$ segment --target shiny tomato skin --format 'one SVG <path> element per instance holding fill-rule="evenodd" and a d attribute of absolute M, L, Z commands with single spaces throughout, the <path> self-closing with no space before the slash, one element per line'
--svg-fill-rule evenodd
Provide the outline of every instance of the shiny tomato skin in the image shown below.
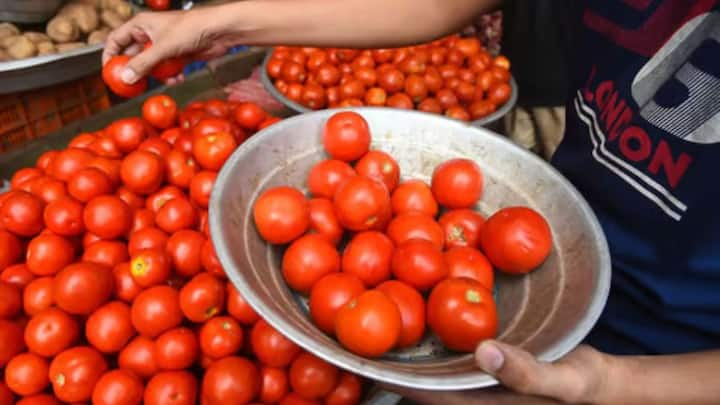
<path fill-rule="evenodd" d="M 338 273 L 333 273 L 325 276 L 315 283 L 311 290 L 309 304 L 310 316 L 317 327 L 327 334 L 334 334 L 336 316 L 341 307 L 364 292 L 365 287 L 360 279 L 352 274 Z"/>
<path fill-rule="evenodd" d="M 552 247 L 552 233 L 549 225 L 543 216 L 533 209 L 525 207 L 508 207 L 500 210 L 487 219 L 480 235 L 480 244 L 484 253 L 493 265 L 503 271 L 513 274 L 525 274 L 540 266 L 550 254 Z"/>
<path fill-rule="evenodd" d="M 86 202 L 97 196 L 110 193 L 113 189 L 113 185 L 110 178 L 103 172 L 96 168 L 88 167 L 77 172 L 68 182 L 68 193 L 74 198 L 82 202 Z"/>
<path fill-rule="evenodd" d="M 391 203 L 393 214 L 398 215 L 409 212 L 418 212 L 423 213 L 431 217 L 435 217 L 437 215 L 439 208 L 430 188 L 423 180 L 409 180 L 400 184 L 393 192 L 391 198 Z"/>
<path fill-rule="evenodd" d="M 381 291 L 371 290 L 365 292 L 342 307 L 337 314 L 335 326 L 336 335 L 340 343 L 348 350 L 363 357 L 376 358 L 381 356 L 395 347 L 399 339 L 402 328 L 401 316 L 397 305 Z"/>
<path fill-rule="evenodd" d="M 367 177 L 355 176 L 348 179 L 339 185 L 333 198 L 336 213 L 341 224 L 347 229 L 355 231 L 362 231 L 371 229 L 390 216 L 390 196 L 387 189 L 383 183 Z"/>
<path fill-rule="evenodd" d="M 483 190 L 483 175 L 478 165 L 469 159 L 458 158 L 449 160 L 437 166 L 433 173 L 431 188 L 436 199 L 440 205 L 453 209 L 468 208 L 473 207 L 480 198 Z"/>
<path fill-rule="evenodd" d="M 150 194 L 159 189 L 164 179 L 165 171 L 165 165 L 161 157 L 154 153 L 146 150 L 137 150 L 127 155 L 123 160 L 121 166 L 121 178 L 125 186 L 135 193 L 146 195 Z"/>
<path fill-rule="evenodd" d="M 179 297 L 179 293 L 171 286 L 155 286 L 143 291 L 136 297 L 131 306 L 131 321 L 136 330 L 141 334 L 153 338 L 168 330 L 178 326 L 183 321 L 183 314 L 180 308 Z"/>
<path fill-rule="evenodd" d="M 130 371 L 121 369 L 115 369 L 104 374 L 97 382 L 93 390 L 92 397 L 92 403 L 95 405 L 138 405 L 142 402 L 144 390 L 144 385 L 141 379 L 136 375 Z"/>
<path fill-rule="evenodd" d="M 192 178 L 190 185 L 190 196 L 193 202 L 203 208 L 208 208 L 211 193 L 217 174 L 217 173 L 209 171 L 201 171 Z"/>
<path fill-rule="evenodd" d="M 426 321 L 426 313 L 425 302 L 421 294 L 414 288 L 407 284 L 397 280 L 390 280 L 378 285 L 377 290 L 382 292 L 390 298 L 396 304 L 401 315 L 401 322 L 402 324 L 400 336 L 397 345 L 398 349 L 413 347 L 422 339 L 425 333 Z"/>
<path fill-rule="evenodd" d="M 21 184 L 26 182 L 30 180 L 38 178 L 44 175 L 43 171 L 38 168 L 30 167 L 20 169 L 13 174 L 10 181 L 10 188 L 13 190 L 17 190 Z"/>
<path fill-rule="evenodd" d="M 168 240 L 166 246 L 166 250 L 171 260 L 173 268 L 176 274 L 185 277 L 192 277 L 199 273 L 202 269 L 201 254 L 202 248 L 207 239 L 201 232 L 192 230 L 181 230 L 172 234 Z"/>
<path fill-rule="evenodd" d="M 42 234 L 32 239 L 28 245 L 26 256 L 26 266 L 32 273 L 38 276 L 48 276 L 56 274 L 66 266 L 72 263 L 75 257 L 73 244 L 68 240 L 60 236 L 49 234 Z"/>
<path fill-rule="evenodd" d="M 386 105 L 393 108 L 403 109 L 407 109 L 409 110 L 414 109 L 414 103 L 412 98 L 408 94 L 401 92 L 394 94 L 388 98 Z"/>
<path fill-rule="evenodd" d="M 261 378 L 261 385 L 259 397 L 260 402 L 267 404 L 272 404 L 280 402 L 287 394 L 289 390 L 289 383 L 287 374 L 285 370 L 280 368 L 264 367 L 260 370 Z"/>
<path fill-rule="evenodd" d="M 196 377 L 188 371 L 183 370 L 181 371 L 165 371 L 155 374 L 148 382 L 145 388 L 143 403 L 146 405 L 164 405 L 168 404 L 179 405 L 193 405 L 197 403 L 198 393 L 198 383 Z"/>
<path fill-rule="evenodd" d="M 197 223 L 197 211 L 190 201 L 186 198 L 175 198 L 164 203 L 157 212 L 155 219 L 157 226 L 164 231 L 170 234 L 186 229 L 192 229 Z"/>
<path fill-rule="evenodd" d="M 279 403 L 279 405 L 319 405 L 323 402 L 316 400 L 309 400 L 304 398 L 298 394 L 293 392 L 288 393 Z"/>
<path fill-rule="evenodd" d="M 58 307 L 71 314 L 80 315 L 88 315 L 110 299 L 113 290 L 114 276 L 110 267 L 93 263 L 79 262 L 67 266 L 55 276 L 54 301 Z"/>
<path fill-rule="evenodd" d="M 118 355 L 118 366 L 122 369 L 128 370 L 142 378 L 147 380 L 159 371 L 155 357 L 155 346 L 153 340 L 145 336 L 136 336 L 122 349 Z"/>
<path fill-rule="evenodd" d="M 167 129 L 174 125 L 177 120 L 178 112 L 178 107 L 176 102 L 169 96 L 162 94 L 158 94 L 150 97 L 145 100 L 142 106 L 142 116 L 146 121 L 156 128 L 163 129 Z"/>
<path fill-rule="evenodd" d="M 332 159 L 328 159 L 319 162 L 312 167 L 309 173 L 307 183 L 310 192 L 314 197 L 332 199 L 338 186 L 345 180 L 357 174 L 354 168 L 344 161 Z"/>
<path fill-rule="evenodd" d="M 224 308 L 225 298 L 225 286 L 223 282 L 208 273 L 200 273 L 194 277 L 186 284 L 182 288 L 179 295 L 180 307 L 186 318 L 197 323 L 204 322 L 222 312 Z"/>
<path fill-rule="evenodd" d="M 164 250 L 166 247 L 168 238 L 169 238 L 167 234 L 158 228 L 153 226 L 149 226 L 135 231 L 131 233 L 128 243 L 128 254 L 133 255 L 139 251 L 145 249 L 159 249 Z"/>
<path fill-rule="evenodd" d="M 292 390 L 305 398 L 310 399 L 320 399 L 326 396 L 334 389 L 337 384 L 339 376 L 339 370 L 334 366 L 309 353 L 305 352 L 297 356 L 290 366 L 289 373 L 289 380 Z"/>
<path fill-rule="evenodd" d="M 431 293 L 428 300 L 428 325 L 448 349 L 461 352 L 473 352 L 479 343 L 486 339 L 494 338 L 497 334 L 498 322 L 496 306 L 491 292 L 479 283 L 471 279 L 463 278 L 449 278 L 438 284 Z"/>
<path fill-rule="evenodd" d="M 234 318 L 227 316 L 220 316 L 211 319 L 205 322 L 200 329 L 198 336 L 201 353 L 213 359 L 218 359 L 235 354 L 242 348 L 244 337 L 243 330 L 239 324 Z"/>
<path fill-rule="evenodd" d="M 83 213 L 83 220 L 86 230 L 104 239 L 114 239 L 126 235 L 132 226 L 133 216 L 130 207 L 122 200 L 118 197 L 109 195 L 92 198 L 85 207 Z"/>
<path fill-rule="evenodd" d="M 216 133 L 205 134 L 197 136 L 193 139 L 192 153 L 196 161 L 206 170 L 219 171 L 238 145 L 234 136 L 227 132 L 214 132 Z"/>
<path fill-rule="evenodd" d="M 142 78 L 133 84 L 127 84 L 120 78 L 123 70 L 130 60 L 130 56 L 126 55 L 116 55 L 106 62 L 102 69 L 102 76 L 103 80 L 113 93 L 124 98 L 131 98 L 141 95 L 147 88 L 147 78 Z"/>
<path fill-rule="evenodd" d="M 8 320 L 0 319 L 0 338 L 3 343 L 0 347 L 0 367 L 5 367 L 8 362 L 14 357 L 22 352 L 25 348 L 25 342 L 23 338 L 23 328 L 15 322 Z"/>
<path fill-rule="evenodd" d="M 112 138 L 119 150 L 125 153 L 128 153 L 136 149 L 147 137 L 146 127 L 142 119 L 135 117 L 120 119 L 110 124 L 106 129 L 106 134 Z"/>
<path fill-rule="evenodd" d="M 129 235 L 131 235 L 135 232 L 142 229 L 155 227 L 155 214 L 152 210 L 145 208 L 141 208 L 139 209 L 135 209 L 133 213 L 133 219 Z"/>
<path fill-rule="evenodd" d="M 161 162 L 164 157 L 173 149 L 169 142 L 159 137 L 152 137 L 145 140 L 138 148 L 137 152 L 148 152 L 159 158 Z M 151 170 L 148 172 L 153 174 L 147 178 L 147 183 L 140 182 L 140 187 L 147 185 L 153 179 L 157 177 L 157 175 L 155 171 L 157 167 L 155 162 L 145 161 L 140 161 L 139 163 L 147 167 L 143 167 L 141 172 Z M 132 175 L 130 175 L 131 179 Z"/>
<path fill-rule="evenodd" d="M 198 338 L 192 330 L 184 327 L 170 329 L 158 336 L 155 341 L 155 360 L 158 367 L 162 370 L 180 370 L 188 368 L 198 359 L 200 352 Z"/>
<path fill-rule="evenodd" d="M 389 223 L 387 230 L 387 234 L 392 240 L 395 245 L 399 245 L 411 239 L 423 239 L 431 242 L 440 249 L 443 249 L 445 237 L 442 227 L 431 217 L 419 212 L 407 212 L 398 215 Z"/>
<path fill-rule="evenodd" d="M 145 207 L 154 213 L 157 214 L 164 205 L 168 202 L 175 199 L 184 198 L 185 194 L 181 188 L 173 185 L 169 185 L 161 188 L 147 197 L 145 201 Z"/>
<path fill-rule="evenodd" d="M 118 241 L 101 240 L 93 243 L 86 247 L 82 257 L 82 261 L 104 265 L 111 268 L 118 264 L 126 261 L 129 259 L 127 246 L 124 242 Z"/>
<path fill-rule="evenodd" d="M 301 293 L 308 293 L 316 282 L 324 276 L 331 273 L 338 272 L 340 268 L 340 256 L 335 246 L 324 237 L 316 234 L 308 234 L 299 238 L 292 243 L 284 253 L 282 261 L 282 270 L 284 278 L 290 287 Z"/>
<path fill-rule="evenodd" d="M 0 207 L 0 225 L 17 236 L 28 237 L 38 234 L 43 228 L 43 212 L 45 205 L 41 199 L 29 193 L 21 191 L 14 191 L 10 196 L 6 198 Z"/>
<path fill-rule="evenodd" d="M 26 326 L 24 333 L 24 339 L 30 352 L 46 357 L 52 357 L 65 350 L 75 343 L 79 337 L 79 327 L 76 320 L 65 312 L 57 308 L 51 307 L 39 312 L 32 317 Z"/>
<path fill-rule="evenodd" d="M 396 160 L 392 156 L 382 151 L 374 150 L 369 152 L 358 161 L 355 166 L 358 175 L 373 178 L 382 182 L 386 187 L 388 191 L 392 193 L 399 183 L 400 173 L 400 169 Z"/>
<path fill-rule="evenodd" d="M 303 235 L 310 225 L 310 212 L 308 199 L 298 190 L 292 187 L 280 186 L 265 190 L 255 202 L 253 208 L 254 220 L 259 233 L 268 242 L 274 244 L 284 244 L 292 241 Z"/>
<path fill-rule="evenodd" d="M 494 279 L 493 268 L 489 261 L 479 250 L 469 247 L 455 247 L 448 250 L 444 253 L 445 259 L 448 269 L 448 278 L 469 278 L 475 280 L 487 289 L 492 291 L 494 284 Z"/>
<path fill-rule="evenodd" d="M 250 333 L 250 340 L 252 351 L 256 358 L 264 365 L 272 367 L 283 368 L 288 366 L 301 351 L 299 347 L 267 323 L 264 319 L 260 319 L 255 324 Z"/>
<path fill-rule="evenodd" d="M 389 279 L 391 275 L 391 271 L 390 266 L 395 246 L 390 238 L 383 233 L 375 231 L 364 231 L 356 234 L 350 241 L 343 252 L 341 266 L 343 272 L 358 277 L 366 287 L 371 288 Z"/>
<path fill-rule="evenodd" d="M 116 191 L 116 195 L 124 202 L 133 210 L 145 207 L 145 198 L 134 192 L 124 186 L 120 186 Z"/>
<path fill-rule="evenodd" d="M 245 129 L 253 131 L 257 129 L 261 122 L 267 117 L 267 113 L 258 104 L 251 102 L 246 102 L 240 104 L 233 112 L 233 116 L 238 125 Z"/>
<path fill-rule="evenodd" d="M 253 326 L 260 318 L 259 316 L 236 289 L 231 282 L 228 282 L 226 286 L 227 306 L 227 312 L 240 323 L 245 326 Z"/>
<path fill-rule="evenodd" d="M 49 375 L 53 388 L 54 394 L 61 400 L 67 402 L 78 402 L 87 401 L 91 399 L 93 389 L 96 383 L 109 367 L 102 355 L 95 349 L 85 346 L 79 346 L 64 351 L 56 356 L 50 364 L 49 371 Z"/>
<path fill-rule="evenodd" d="M 41 277 L 33 280 L 23 289 L 23 310 L 27 315 L 32 316 L 50 307 L 54 304 L 53 297 L 53 277 Z"/>
<path fill-rule="evenodd" d="M 324 401 L 326 405 L 355 405 L 359 403 L 361 399 L 363 388 L 361 379 L 356 375 L 346 372 L 342 372 L 339 378 L 337 386 L 325 397 Z"/>
<path fill-rule="evenodd" d="M 468 209 L 458 209 L 445 212 L 438 220 L 444 231 L 445 235 L 445 244 L 447 248 L 458 247 L 478 247 L 480 232 L 485 221 L 484 217 L 475 211 Z"/>
<path fill-rule="evenodd" d="M 125 303 L 118 301 L 113 301 L 99 308 L 88 317 L 85 327 L 85 331 L 88 342 L 98 350 L 103 353 L 116 353 L 123 349 L 127 343 L 136 333 L 130 318 L 130 307 Z"/>
<path fill-rule="evenodd" d="M 114 289 L 113 294 L 115 298 L 127 302 L 132 302 L 137 295 L 141 292 L 143 288 L 135 282 L 130 269 L 130 262 L 125 262 L 117 265 L 113 268 L 114 284 Z"/>
<path fill-rule="evenodd" d="M 336 159 L 348 162 L 354 161 L 362 157 L 369 149 L 371 139 L 368 124 L 362 116 L 353 112 L 341 112 L 335 114 L 328 119 L 325 125 L 322 136 L 322 141 L 326 151 L 329 155 Z"/>
<path fill-rule="evenodd" d="M 10 232 L 0 229 L 0 270 L 5 269 L 19 260 L 23 252 L 23 248 L 20 239 Z"/>
<path fill-rule="evenodd" d="M 310 231 L 325 237 L 336 246 L 342 238 L 344 231 L 338 220 L 331 200 L 324 198 L 314 198 L 309 201 L 310 213 Z"/>
<path fill-rule="evenodd" d="M 395 278 L 408 284 L 421 291 L 426 291 L 432 288 L 439 282 L 447 277 L 448 272 L 442 252 L 436 245 L 429 241 L 422 239 L 411 239 L 396 247 L 393 257 L 391 265 L 392 272 Z"/>
<path fill-rule="evenodd" d="M 388 68 L 388 70 L 381 72 L 378 77 L 378 85 L 385 90 L 390 94 L 395 93 L 404 89 L 405 75 L 399 70 L 395 68 Z"/>
<path fill-rule="evenodd" d="M 200 261 L 203 269 L 208 272 L 208 273 L 220 278 L 225 279 L 226 277 L 223 267 L 215 251 L 214 246 L 211 240 L 207 239 L 203 242 L 200 253 Z"/>
<path fill-rule="evenodd" d="M 166 174 L 167 180 L 170 184 L 186 189 L 190 186 L 192 179 L 200 169 L 199 165 L 192 156 L 182 150 L 174 149 L 168 153 L 168 154 L 165 158 Z"/>
<path fill-rule="evenodd" d="M 73 175 L 83 168 L 86 167 L 95 156 L 93 153 L 86 150 L 71 147 L 71 148 L 60 151 L 57 156 L 53 159 L 52 163 L 48 169 L 48 174 L 58 179 L 66 182 L 71 179 Z"/>
<path fill-rule="evenodd" d="M 0 274 L 0 281 L 13 285 L 19 288 L 24 289 L 33 281 L 35 280 L 35 275 L 28 270 L 26 264 L 16 264 L 6 267 Z"/>
<path fill-rule="evenodd" d="M 10 360 L 5 368 L 5 382 L 8 388 L 18 395 L 23 396 L 28 396 L 40 393 L 49 385 L 48 375 L 49 367 L 48 361 L 42 357 L 31 353 L 23 353 L 14 357 Z"/>
<path fill-rule="evenodd" d="M 239 404 L 246 404 L 251 402 L 260 393 L 260 374 L 256 366 L 248 360 L 242 357 L 226 357 L 212 363 L 205 373 L 202 383 L 202 395 L 208 402 L 208 404 L 217 404 L 217 405 L 230 403 Z"/>

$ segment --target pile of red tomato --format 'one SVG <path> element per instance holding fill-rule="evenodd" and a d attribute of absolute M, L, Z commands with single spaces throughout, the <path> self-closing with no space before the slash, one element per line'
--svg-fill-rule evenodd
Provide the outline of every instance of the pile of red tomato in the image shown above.
<path fill-rule="evenodd" d="M 261 236 L 271 244 L 289 244 L 283 255 L 282 268 L 284 279 L 293 290 L 309 296 L 309 314 L 318 328 L 335 337 L 349 351 L 365 357 L 377 358 L 392 350 L 413 347 L 426 336 L 426 325 L 448 349 L 460 352 L 472 352 L 480 341 L 497 336 L 498 320 L 493 294 L 494 280 L 493 267 L 512 274 L 524 274 L 540 266 L 552 250 L 551 228 L 540 214 L 527 207 L 502 208 L 487 219 L 473 209 L 483 194 L 483 176 L 478 166 L 470 159 L 450 159 L 435 168 L 430 185 L 416 178 L 402 181 L 399 165 L 393 157 L 380 150 L 370 150 L 371 136 L 367 123 L 361 115 L 353 112 L 340 112 L 331 116 L 325 124 L 322 141 L 329 158 L 317 163 L 308 173 L 307 186 L 313 199 L 309 199 L 297 188 L 282 186 L 268 189 L 259 196 L 253 207 L 254 221 Z M 347 244 L 340 248 L 347 235 Z"/>
<path fill-rule="evenodd" d="M 509 60 L 503 55 L 493 57 L 487 52 L 477 38 L 465 38 L 455 35 L 431 43 L 405 48 L 364 50 L 275 47 L 267 66 L 267 72 L 278 91 L 290 99 L 310 109 L 357 106 L 387 106 L 396 108 L 411 109 L 440 114 L 464 121 L 476 120 L 488 116 L 508 101 L 511 95 Z"/>
<path fill-rule="evenodd" d="M 171 98 L 160 94 L 145 101 L 142 116 L 117 120 L 99 132 L 79 134 L 65 150 L 47 151 L 37 160 L 37 166 L 20 170 L 12 176 L 10 191 L 0 194 L 0 404 L 58 404 L 63 403 L 124 404 L 229 404 L 258 403 L 347 405 L 357 403 L 363 390 L 361 380 L 303 351 L 258 316 L 227 280 L 208 235 L 207 205 L 217 172 L 236 147 L 257 130 L 278 121 L 256 105 L 229 103 L 218 99 L 192 103 L 181 112 Z"/>

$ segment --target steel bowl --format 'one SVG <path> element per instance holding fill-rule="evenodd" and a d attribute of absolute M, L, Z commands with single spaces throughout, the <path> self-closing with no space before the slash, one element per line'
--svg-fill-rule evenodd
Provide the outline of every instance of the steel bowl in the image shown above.
<path fill-rule="evenodd" d="M 566 179 L 541 159 L 494 133 L 439 116 L 412 111 L 383 108 L 354 108 L 367 119 L 373 136 L 373 146 L 392 154 L 398 161 L 403 177 L 429 180 L 434 166 L 450 158 L 465 157 L 474 159 L 484 172 L 486 185 L 483 198 L 476 208 L 487 215 L 502 207 L 517 205 L 530 206 L 542 213 L 552 226 L 554 250 L 542 267 L 526 276 L 497 275 L 497 300 L 499 315 L 499 339 L 527 350 L 543 361 L 553 361 L 566 354 L 582 341 L 596 322 L 605 304 L 610 284 L 610 259 L 605 238 L 596 218 L 584 199 Z M 210 204 L 210 222 L 211 236 L 219 257 L 230 279 L 255 310 L 273 326 L 303 348 L 340 367 L 369 378 L 396 385 L 431 390 L 456 390 L 488 387 L 498 382 L 475 367 L 472 355 L 447 352 L 430 336 L 415 348 L 373 360 L 353 355 L 315 327 L 307 315 L 304 300 L 286 287 L 280 268 L 283 249 L 266 244 L 260 237 L 253 223 L 252 206 L 259 194 L 271 186 L 290 185 L 305 189 L 306 177 L 313 164 L 325 157 L 320 140 L 321 131 L 327 118 L 338 110 L 324 110 L 295 116 L 273 125 L 250 138 L 231 157 L 217 177 Z"/>
<path fill-rule="evenodd" d="M 513 109 L 517 102 L 518 94 L 518 87 L 514 77 L 511 77 L 510 83 L 511 89 L 511 95 L 507 102 L 491 114 L 478 120 L 470 122 L 471 125 L 479 127 L 487 127 L 493 129 L 499 129 L 500 120 L 509 112 Z M 261 81 L 268 92 L 281 103 L 289 109 L 298 113 L 304 113 L 314 111 L 290 99 L 277 90 L 267 72 L 267 65 L 272 57 L 273 49 L 269 49 L 263 61 L 261 75 Z"/>

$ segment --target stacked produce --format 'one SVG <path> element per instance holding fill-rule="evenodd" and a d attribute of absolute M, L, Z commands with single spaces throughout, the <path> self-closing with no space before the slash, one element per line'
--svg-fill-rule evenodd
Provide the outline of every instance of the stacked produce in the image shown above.
<path fill-rule="evenodd" d="M 98 132 L 78 134 L 64 150 L 48 151 L 38 158 L 36 166 L 20 170 L 11 178 L 11 190 L 0 195 L 0 404 L 49 404 L 74 403 L 113 404 L 240 404 L 252 402 L 291 404 L 357 404 L 362 390 L 361 380 L 303 351 L 261 319 L 227 280 L 209 237 L 207 205 L 217 172 L 236 147 L 256 131 L 277 121 L 256 105 L 215 100 L 191 103 L 181 112 L 172 98 L 156 94 L 143 103 L 142 116 L 119 119 Z"/>
<path fill-rule="evenodd" d="M 483 47 L 478 39 L 453 36 L 431 43 L 407 48 L 362 50 L 276 47 L 267 66 L 267 72 L 278 91 L 289 99 L 311 109 L 351 106 L 387 106 L 442 114 L 465 121 L 476 120 L 488 116 L 508 101 L 511 95 L 509 60 L 502 55 L 493 57 Z"/>
<path fill-rule="evenodd" d="M 131 6 L 123 0 L 75 0 L 63 6 L 53 18 L 47 23 L 45 32 L 22 31 L 15 25 L 8 23 L 0 23 L 0 62 L 8 60 L 15 60 L 69 51 L 91 45 L 103 43 L 111 30 L 118 27 L 132 16 L 133 10 Z"/>
<path fill-rule="evenodd" d="M 552 249 L 551 229 L 542 215 L 528 207 L 508 207 L 498 210 L 487 219 L 474 209 L 484 193 L 483 175 L 476 162 L 462 158 L 452 159 L 435 166 L 430 185 L 420 179 L 402 178 L 399 165 L 391 155 L 380 150 L 370 150 L 371 136 L 367 122 L 357 112 L 345 111 L 332 115 L 325 124 L 321 137 L 328 158 L 315 164 L 308 173 L 306 185 L 311 199 L 296 187 L 282 186 L 266 189 L 253 204 L 254 222 L 261 237 L 270 244 L 286 245 L 281 266 L 284 278 L 290 288 L 309 297 L 309 316 L 320 330 L 336 338 L 346 349 L 361 356 L 377 358 L 392 350 L 412 348 L 425 337 L 427 327 L 449 350 L 470 353 L 481 341 L 497 336 L 498 316 L 493 294 L 494 284 L 493 268 L 515 275 L 525 274 L 542 265 Z"/>

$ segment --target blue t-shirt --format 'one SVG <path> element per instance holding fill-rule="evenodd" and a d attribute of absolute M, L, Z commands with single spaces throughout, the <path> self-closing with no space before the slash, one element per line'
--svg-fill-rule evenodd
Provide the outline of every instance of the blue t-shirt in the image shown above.
<path fill-rule="evenodd" d="M 554 163 L 577 187 L 590 203 L 602 224 L 609 242 L 613 264 L 612 287 L 606 310 L 587 342 L 603 351 L 619 354 L 661 354 L 706 350 L 720 347 L 720 160 L 720 0 L 588 0 L 580 3 L 577 18 L 583 25 L 576 39 L 572 93 L 568 101 L 566 135 L 554 158 Z"/>

